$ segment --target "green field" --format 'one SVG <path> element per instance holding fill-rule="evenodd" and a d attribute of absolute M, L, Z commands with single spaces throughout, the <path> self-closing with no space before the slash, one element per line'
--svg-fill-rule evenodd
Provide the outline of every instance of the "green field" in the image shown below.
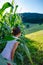
<path fill-rule="evenodd" d="M 43 65 L 43 30 L 42 30 L 28 34 L 25 35 L 25 37 L 29 40 L 28 45 L 29 48 L 32 55 L 33 60 L 34 62 L 35 60 L 36 64 L 41 65 Z M 37 27 L 36 26 L 36 28 L 37 28 Z"/>
<path fill-rule="evenodd" d="M 33 44 L 34 46 L 38 48 L 38 50 L 39 50 L 43 51 L 43 30 L 29 34 L 25 35 L 25 37 L 29 39 L 37 42 L 37 44 Z M 38 45 L 38 43 L 39 43 L 39 44 Z"/>
<path fill-rule="evenodd" d="M 33 33 L 38 31 L 43 30 L 43 24 L 39 25 L 40 24 L 29 24 L 30 27 L 26 28 L 26 34 L 28 34 Z M 26 24 L 25 25 L 26 27 Z"/>
<path fill-rule="evenodd" d="M 38 42 L 39 43 L 43 43 L 43 30 L 39 31 L 29 34 L 26 35 L 26 37 L 30 39 Z"/>

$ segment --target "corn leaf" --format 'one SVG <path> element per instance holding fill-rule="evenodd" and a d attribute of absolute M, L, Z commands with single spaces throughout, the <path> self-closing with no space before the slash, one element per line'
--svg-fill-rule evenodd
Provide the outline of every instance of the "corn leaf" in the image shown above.
<path fill-rule="evenodd" d="M 13 7 L 9 2 L 6 2 L 2 7 L 0 10 L 0 14 L 2 14 L 6 8 L 10 7 L 14 8 Z"/>

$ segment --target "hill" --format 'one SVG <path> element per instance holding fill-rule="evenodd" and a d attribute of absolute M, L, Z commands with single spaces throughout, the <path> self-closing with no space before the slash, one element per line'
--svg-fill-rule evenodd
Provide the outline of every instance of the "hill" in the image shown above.
<path fill-rule="evenodd" d="M 31 23 L 37 23 L 42 24 L 43 22 L 43 14 L 35 13 L 20 13 L 21 18 L 22 16 L 22 20 L 24 23 L 28 23 L 26 22 Z"/>
<path fill-rule="evenodd" d="M 43 30 L 42 30 L 29 34 L 27 34 L 26 37 L 30 39 L 38 42 L 39 43 L 43 43 Z"/>

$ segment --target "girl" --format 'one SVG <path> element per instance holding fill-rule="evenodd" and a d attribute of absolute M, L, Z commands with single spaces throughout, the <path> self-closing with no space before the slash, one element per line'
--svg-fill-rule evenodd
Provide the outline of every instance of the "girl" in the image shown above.
<path fill-rule="evenodd" d="M 18 42 L 15 40 L 10 40 L 12 41 L 8 41 L 5 48 L 4 49 L 1 54 L 3 57 L 4 58 L 8 59 L 9 60 L 14 60 L 14 55 L 19 43 L 20 42 Z M 13 27 L 13 32 L 12 33 L 14 38 L 15 36 L 16 40 L 21 34 L 20 28 L 18 27 L 14 28 Z"/>

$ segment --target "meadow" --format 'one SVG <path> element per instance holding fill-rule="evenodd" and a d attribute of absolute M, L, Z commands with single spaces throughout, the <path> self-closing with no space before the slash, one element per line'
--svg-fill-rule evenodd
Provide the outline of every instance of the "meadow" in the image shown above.
<path fill-rule="evenodd" d="M 39 43 L 43 43 L 43 30 L 42 30 L 32 33 L 25 35 L 25 37 L 34 41 L 37 41 Z"/>
<path fill-rule="evenodd" d="M 25 37 L 29 40 L 28 43 L 28 45 L 27 45 L 30 50 L 30 51 L 32 55 L 31 55 L 33 59 L 33 61 L 35 61 L 37 65 L 43 65 L 43 23 L 42 25 L 34 24 L 34 26 L 31 26 L 31 27 L 27 29 Z M 28 31 L 28 32 L 27 33 L 27 31 Z"/>

